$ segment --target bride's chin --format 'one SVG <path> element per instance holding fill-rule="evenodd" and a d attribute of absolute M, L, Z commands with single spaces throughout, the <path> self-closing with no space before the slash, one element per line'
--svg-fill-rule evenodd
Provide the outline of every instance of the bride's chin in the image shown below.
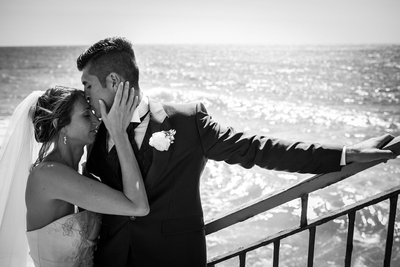
<path fill-rule="evenodd" d="M 86 144 L 86 145 L 90 145 L 93 144 L 96 138 L 96 133 L 90 136 L 92 137 L 89 138 L 87 143 Z"/>

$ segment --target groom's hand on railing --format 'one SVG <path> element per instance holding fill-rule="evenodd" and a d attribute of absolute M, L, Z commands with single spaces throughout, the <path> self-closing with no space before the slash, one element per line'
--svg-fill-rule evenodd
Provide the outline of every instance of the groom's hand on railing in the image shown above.
<path fill-rule="evenodd" d="M 346 154 L 346 164 L 354 162 L 370 162 L 380 160 L 384 160 L 385 162 L 390 159 L 395 159 L 397 156 L 395 152 L 388 149 L 382 149 L 390 142 L 395 138 L 391 134 L 386 134 L 381 136 L 372 138 L 351 146 L 347 147 Z"/>

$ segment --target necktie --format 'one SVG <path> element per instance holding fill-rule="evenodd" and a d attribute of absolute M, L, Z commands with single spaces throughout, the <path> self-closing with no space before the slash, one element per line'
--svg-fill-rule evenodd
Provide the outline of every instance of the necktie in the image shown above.
<path fill-rule="evenodd" d="M 150 168 L 152 161 L 152 149 L 148 143 L 149 141 L 150 135 L 150 131 L 148 126 L 140 149 L 138 148 L 134 138 L 135 136 L 134 130 L 140 123 L 131 122 L 127 129 L 128 136 L 136 157 L 143 179 L 145 179 Z M 148 112 L 142 117 L 141 116 L 141 121 L 147 116 Z"/>

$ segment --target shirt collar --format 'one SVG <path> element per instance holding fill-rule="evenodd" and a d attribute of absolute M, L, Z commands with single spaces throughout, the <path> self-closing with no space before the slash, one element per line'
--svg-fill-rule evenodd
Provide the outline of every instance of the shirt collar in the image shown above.
<path fill-rule="evenodd" d="M 145 95 L 142 91 L 142 97 L 141 101 L 138 106 L 135 110 L 132 117 L 131 122 L 141 123 L 140 118 L 144 115 L 149 111 L 149 100 L 147 95 Z"/>

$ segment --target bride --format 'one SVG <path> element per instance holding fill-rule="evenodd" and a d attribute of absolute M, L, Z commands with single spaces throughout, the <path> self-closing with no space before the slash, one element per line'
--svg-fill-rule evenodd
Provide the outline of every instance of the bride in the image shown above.
<path fill-rule="evenodd" d="M 59 86 L 48 89 L 45 93 L 37 91 L 30 94 L 17 108 L 14 113 L 0 151 L 0 266 L 25 266 L 29 263 L 27 239 L 29 244 L 30 254 L 36 266 L 93 266 L 93 255 L 100 228 L 100 217 L 97 213 L 133 216 L 144 216 L 148 214 L 149 207 L 143 182 L 126 130 L 138 102 L 128 84 L 121 83 L 118 87 L 113 107 L 107 112 L 105 106 L 100 102 L 103 121 L 115 143 L 121 166 L 123 185 L 123 193 L 95 180 L 79 175 L 78 168 L 85 146 L 94 142 L 99 121 L 92 112 L 84 96 L 83 91 Z M 86 211 L 75 212 L 77 207 Z M 37 142 L 41 143 L 40 150 Z"/>

